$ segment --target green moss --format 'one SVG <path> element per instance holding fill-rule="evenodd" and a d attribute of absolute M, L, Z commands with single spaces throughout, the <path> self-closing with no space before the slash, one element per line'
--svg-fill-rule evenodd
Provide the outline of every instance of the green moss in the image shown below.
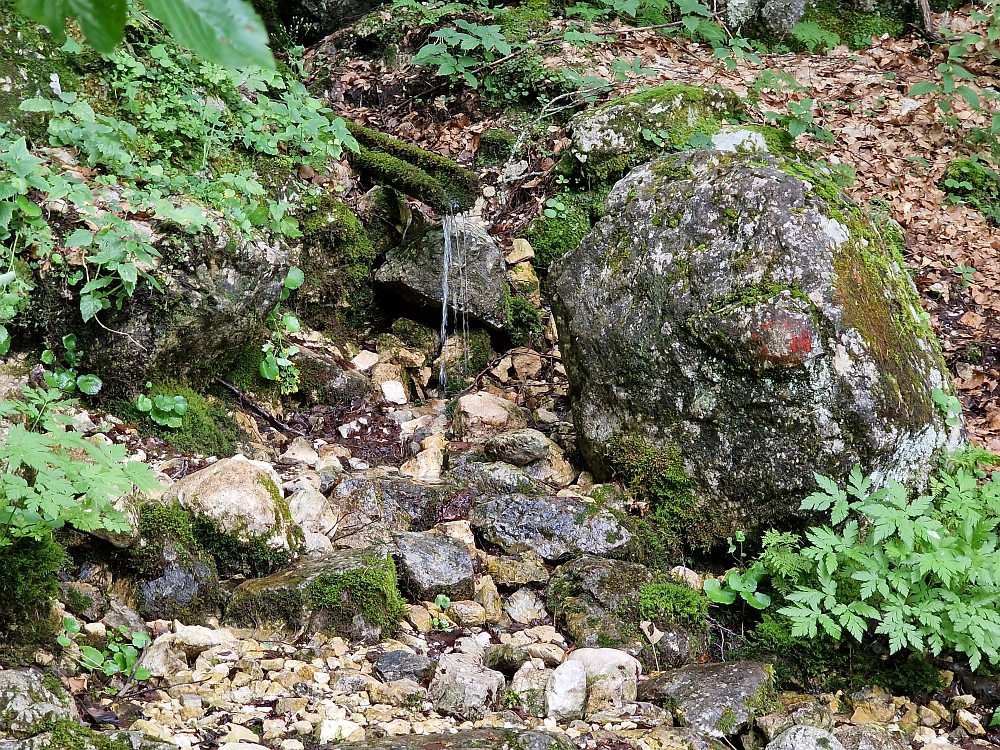
<path fill-rule="evenodd" d="M 385 558 L 366 558 L 367 568 L 338 575 L 320 576 L 307 587 L 305 594 L 312 608 L 323 608 L 349 623 L 356 616 L 361 615 L 367 623 L 381 628 L 384 635 L 388 636 L 397 630 L 405 609 L 405 601 L 399 593 L 397 571 L 390 555 Z"/>
<path fill-rule="evenodd" d="M 5 641 L 17 644 L 28 644 L 50 640 L 55 630 L 55 625 L 49 616 L 50 606 L 58 591 L 59 582 L 56 574 L 61 570 L 66 560 L 65 550 L 49 536 L 37 541 L 29 538 L 12 540 L 10 545 L 0 548 L 0 600 L 4 603 L 0 611 L 0 633 Z"/>
<path fill-rule="evenodd" d="M 639 614 L 643 620 L 662 621 L 679 624 L 687 627 L 704 629 L 709 602 L 706 596 L 700 592 L 685 586 L 666 582 L 643 586 L 639 593 L 638 604 Z"/>
<path fill-rule="evenodd" d="M 512 41 L 526 41 L 530 35 L 546 29 L 548 22 L 552 19 L 554 10 L 548 0 L 523 0 L 522 2 L 503 8 L 499 19 L 502 31 L 507 38 Z"/>
<path fill-rule="evenodd" d="M 514 345 L 525 345 L 533 338 L 541 334 L 543 330 L 541 312 L 529 300 L 517 295 L 510 295 L 508 299 L 508 326 Z"/>
<path fill-rule="evenodd" d="M 122 553 L 121 561 L 127 569 L 144 578 L 155 578 L 163 574 L 161 557 L 164 539 L 171 542 L 179 563 L 183 566 L 200 557 L 201 549 L 195 537 L 191 515 L 178 504 L 163 504 L 156 502 L 146 502 L 139 509 L 139 529 L 140 543 L 134 544 Z"/>
<path fill-rule="evenodd" d="M 444 210 L 451 206 L 463 211 L 471 206 L 478 191 L 478 177 L 451 160 L 434 153 L 411 146 L 391 137 L 348 121 L 349 130 L 363 148 L 359 154 L 350 153 L 348 157 L 356 168 L 413 197 L 419 198 L 437 210 Z"/>
<path fill-rule="evenodd" d="M 736 725 L 737 717 L 735 710 L 730 706 L 726 706 L 715 725 L 715 729 L 727 736 Z"/>
<path fill-rule="evenodd" d="M 143 437 L 154 435 L 166 441 L 182 452 L 207 456 L 227 457 L 234 454 L 237 444 L 244 436 L 222 403 L 213 397 L 200 394 L 188 387 L 174 383 L 162 382 L 153 384 L 147 394 L 152 398 L 158 395 L 183 396 L 188 400 L 188 408 L 181 428 L 176 429 L 156 424 L 147 414 L 139 411 L 132 402 L 120 401 L 111 402 L 112 411 L 116 416 L 134 424 Z"/>
<path fill-rule="evenodd" d="M 492 166 L 505 162 L 511 155 L 518 136 L 508 130 L 493 128 L 484 132 L 481 137 L 477 153 L 477 161 L 482 166 Z"/>
<path fill-rule="evenodd" d="M 778 155 L 783 154 L 790 154 L 795 151 L 794 144 L 795 140 L 787 130 L 771 126 L 757 125 L 743 125 L 741 128 L 761 134 L 770 153 Z"/>
<path fill-rule="evenodd" d="M 133 745 L 127 732 L 102 732 L 91 730 L 71 719 L 52 719 L 41 722 L 34 730 L 39 734 L 49 734 L 47 747 L 57 750 L 133 750 Z"/>
<path fill-rule="evenodd" d="M 243 540 L 222 530 L 209 518 L 202 516 L 192 520 L 192 532 L 199 546 L 213 556 L 220 575 L 227 577 L 239 574 L 254 578 L 266 576 L 285 566 L 291 561 L 292 551 L 285 549 L 276 549 L 268 545 L 266 539 L 261 537 L 253 537 Z M 279 506 L 285 502 L 282 498 Z"/>
<path fill-rule="evenodd" d="M 78 614 L 84 612 L 92 606 L 93 602 L 92 598 L 84 594 L 75 588 L 67 588 L 61 594 L 64 600 L 65 605 L 69 611 Z"/>
<path fill-rule="evenodd" d="M 886 3 L 872 12 L 853 10 L 834 0 L 824 0 L 813 5 L 807 5 L 802 21 L 816 23 L 824 29 L 834 33 L 846 44 L 853 49 L 864 49 L 870 46 L 873 37 L 879 38 L 887 34 L 891 37 L 896 38 L 906 34 L 909 23 L 917 21 L 914 4 L 898 4 L 893 8 Z M 793 44 L 793 51 L 806 51 L 804 47 L 798 48 Z"/>
<path fill-rule="evenodd" d="M 539 106 L 558 96 L 576 90 L 576 86 L 562 71 L 549 68 L 541 55 L 521 55 L 498 66 L 487 75 L 482 84 L 483 98 L 488 104 L 509 111 L 513 108 L 535 117 Z M 561 115 L 566 116 L 572 111 L 568 110 Z"/>
<path fill-rule="evenodd" d="M 434 357 L 438 349 L 438 333 L 427 326 L 406 318 L 399 318 L 392 323 L 391 332 L 409 348 L 422 352 L 429 358 Z"/>
<path fill-rule="evenodd" d="M 552 262 L 562 257 L 577 247 L 590 231 L 603 212 L 603 204 L 610 189 L 609 185 L 599 185 L 589 191 L 583 192 L 563 191 L 554 197 L 564 205 L 565 209 L 554 217 L 542 215 L 536 218 L 529 227 L 526 237 L 535 253 L 532 263 L 539 273 L 544 274 Z"/>

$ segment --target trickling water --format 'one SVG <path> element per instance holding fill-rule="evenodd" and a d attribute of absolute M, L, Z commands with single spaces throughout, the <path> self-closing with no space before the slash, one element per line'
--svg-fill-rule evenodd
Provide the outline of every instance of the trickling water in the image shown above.
<path fill-rule="evenodd" d="M 450 302 L 453 308 L 453 330 L 459 330 L 459 309 L 461 308 L 463 327 L 467 327 L 465 308 L 467 290 L 465 271 L 466 258 L 464 228 L 454 215 L 454 206 L 449 206 L 445 214 L 442 227 L 444 252 L 442 272 L 442 304 L 440 334 L 442 349 L 438 377 L 439 384 L 442 390 L 447 386 L 446 358 L 444 348 L 448 331 L 448 310 Z M 450 285 L 453 265 L 458 268 L 457 289 L 453 290 Z"/>

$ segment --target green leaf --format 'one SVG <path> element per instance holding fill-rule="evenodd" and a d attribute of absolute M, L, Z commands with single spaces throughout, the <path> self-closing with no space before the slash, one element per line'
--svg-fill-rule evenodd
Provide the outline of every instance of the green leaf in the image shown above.
<path fill-rule="evenodd" d="M 136 404 L 136 408 L 140 411 L 146 413 L 150 412 L 154 406 L 150 398 L 143 394 L 137 395 Z"/>
<path fill-rule="evenodd" d="M 100 651 L 90 646 L 85 645 L 81 645 L 82 665 L 87 668 L 92 670 L 101 668 L 105 660 L 104 654 Z"/>
<path fill-rule="evenodd" d="M 80 297 L 80 309 L 84 322 L 88 322 L 95 317 L 95 315 L 104 309 L 104 305 L 101 299 L 92 295 L 85 294 Z"/>
<path fill-rule="evenodd" d="M 724 589 L 717 579 L 707 578 L 704 584 L 703 590 L 706 596 L 714 603 L 728 605 L 734 603 L 738 595 L 735 591 L 728 589 Z"/>
<path fill-rule="evenodd" d="M 273 355 L 267 357 L 261 361 L 259 368 L 260 375 L 267 380 L 277 380 L 279 373 L 279 368 L 276 360 Z"/>
<path fill-rule="evenodd" d="M 64 245 L 68 248 L 80 247 L 82 248 L 89 247 L 93 244 L 94 234 L 92 231 L 80 228 L 73 231 L 65 241 Z"/>
<path fill-rule="evenodd" d="M 906 94 L 911 97 L 924 95 L 939 91 L 939 84 L 932 81 L 924 81 L 912 85 Z"/>
<path fill-rule="evenodd" d="M 42 212 L 41 208 L 36 204 L 30 201 L 23 195 L 18 195 L 16 199 L 16 204 L 23 214 L 31 218 L 36 218 L 41 216 Z"/>
<path fill-rule="evenodd" d="M 204 60 L 237 70 L 253 65 L 272 70 L 277 69 L 269 46 L 267 33 L 259 16 L 249 3 L 238 0 L 146 0 L 145 8 L 164 24 L 178 42 L 189 48 Z"/>
<path fill-rule="evenodd" d="M 287 273 L 284 282 L 284 286 L 286 289 L 293 290 L 298 289 L 304 282 L 304 273 L 299 267 L 290 267 Z"/>
<path fill-rule="evenodd" d="M 90 374 L 79 376 L 76 380 L 77 386 L 81 392 L 87 395 L 95 395 L 100 391 L 103 386 L 103 382 L 97 375 Z"/>
<path fill-rule="evenodd" d="M 68 11 L 66 0 L 18 0 L 17 8 L 20 13 L 46 27 L 50 32 L 56 42 L 60 44 L 66 40 L 65 28 Z"/>
<path fill-rule="evenodd" d="M 110 54 L 123 39 L 123 31 L 127 18 L 127 0 L 67 0 L 70 10 L 83 31 L 88 43 L 95 49 L 104 54 Z"/>

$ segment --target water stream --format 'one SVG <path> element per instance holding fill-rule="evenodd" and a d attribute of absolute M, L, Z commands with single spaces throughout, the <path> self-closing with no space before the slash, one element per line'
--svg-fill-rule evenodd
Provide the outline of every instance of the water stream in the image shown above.
<path fill-rule="evenodd" d="M 453 207 L 449 207 L 444 217 L 442 226 L 444 251 L 442 274 L 442 305 L 440 331 L 440 338 L 442 349 L 438 375 L 439 386 L 443 393 L 447 386 L 445 347 L 449 326 L 449 305 L 452 311 L 451 332 L 461 331 L 464 343 L 468 341 L 468 322 L 466 311 L 468 303 L 467 252 L 466 234 L 464 222 L 455 215 Z M 462 370 L 467 372 L 470 365 L 469 360 L 468 345 L 462 347 L 464 361 Z M 456 271 L 454 289 L 452 283 L 453 267 Z"/>

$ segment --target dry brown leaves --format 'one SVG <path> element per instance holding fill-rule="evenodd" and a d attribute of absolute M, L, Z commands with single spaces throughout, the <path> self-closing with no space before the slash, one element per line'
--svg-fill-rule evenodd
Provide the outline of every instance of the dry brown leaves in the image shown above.
<path fill-rule="evenodd" d="M 834 142 L 824 143 L 803 135 L 796 144 L 832 162 L 851 165 L 858 177 L 848 192 L 860 201 L 886 208 L 905 230 L 908 260 L 933 326 L 940 336 L 966 410 L 966 424 L 975 443 L 1000 452 L 1000 406 L 993 397 L 1000 383 L 1000 253 L 1000 232 L 987 224 L 979 213 L 960 205 L 948 205 L 937 186 L 951 160 L 968 152 L 971 129 L 989 125 L 989 115 L 972 111 L 960 101 L 955 108 L 958 127 L 944 126 L 931 96 L 908 98 L 909 87 L 918 81 L 933 80 L 942 52 L 917 39 L 875 40 L 869 49 L 859 53 L 840 46 L 824 55 L 767 55 L 760 66 L 744 64 L 734 71 L 721 71 L 706 47 L 649 31 L 621 29 L 604 44 L 581 48 L 566 44 L 545 47 L 545 64 L 554 69 L 572 67 L 611 79 L 613 61 L 638 59 L 651 74 L 615 86 L 614 96 L 659 83 L 720 84 L 745 97 L 763 66 L 790 74 L 807 90 L 795 93 L 762 91 L 755 115 L 763 122 L 763 111 L 786 112 L 789 99 L 813 98 L 816 121 L 834 134 Z M 324 89 L 333 107 L 341 114 L 471 167 L 482 132 L 509 122 L 503 114 L 488 110 L 474 90 L 449 90 L 425 70 L 405 67 L 398 69 L 324 50 L 322 45 L 310 52 L 314 83 Z M 524 160 L 522 176 L 502 192 L 499 168 L 481 171 L 483 184 L 495 190 L 481 207 L 500 240 L 513 240 L 555 190 L 550 178 L 554 155 L 567 144 L 562 127 L 549 125 L 547 138 L 526 144 L 517 161 Z M 985 56 L 967 67 L 977 74 L 978 86 L 993 86 L 997 82 Z M 975 30 L 968 14 L 958 13 L 948 20 L 955 33 Z M 957 265 L 976 269 L 968 283 L 953 271 Z"/>

